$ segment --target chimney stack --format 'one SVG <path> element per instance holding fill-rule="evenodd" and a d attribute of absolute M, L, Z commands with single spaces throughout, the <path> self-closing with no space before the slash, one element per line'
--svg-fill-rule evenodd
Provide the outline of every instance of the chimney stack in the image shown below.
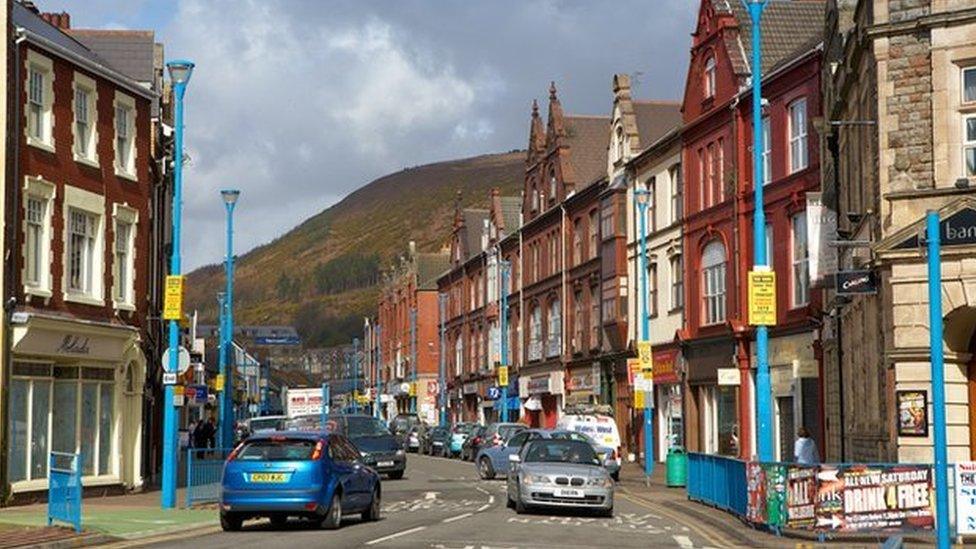
<path fill-rule="evenodd" d="M 70 14 L 67 12 L 56 13 L 46 12 L 44 13 L 39 13 L 40 17 L 53 26 L 63 30 L 68 30 L 71 28 L 70 23 Z"/>

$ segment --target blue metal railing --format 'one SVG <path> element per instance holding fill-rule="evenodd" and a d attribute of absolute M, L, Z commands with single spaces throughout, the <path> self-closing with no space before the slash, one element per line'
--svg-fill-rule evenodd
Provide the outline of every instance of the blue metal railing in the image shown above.
<path fill-rule="evenodd" d="M 740 460 L 723 456 L 695 453 L 688 453 L 687 495 L 690 499 L 704 503 L 744 516 L 746 512 L 748 498 L 746 478 L 746 463 Z"/>
<path fill-rule="evenodd" d="M 195 504 L 206 503 L 213 503 L 219 501 L 223 469 L 225 461 L 232 449 L 187 449 L 186 460 L 186 491 L 185 504 L 187 508 Z"/>
<path fill-rule="evenodd" d="M 81 502 L 82 494 L 81 471 L 81 454 L 57 452 L 50 452 L 49 461 L 49 488 L 47 522 L 49 527 L 55 520 L 73 525 L 77 532 L 81 532 Z"/>

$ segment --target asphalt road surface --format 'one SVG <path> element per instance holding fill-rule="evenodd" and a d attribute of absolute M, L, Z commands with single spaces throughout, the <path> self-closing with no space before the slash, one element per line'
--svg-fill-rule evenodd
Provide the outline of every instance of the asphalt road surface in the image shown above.
<path fill-rule="evenodd" d="M 248 521 L 240 532 L 229 533 L 221 532 L 153 547 L 233 548 L 334 547 L 460 549 L 625 548 L 669 547 L 698 548 L 728 546 L 721 535 L 662 506 L 616 491 L 614 518 L 600 518 L 586 513 L 541 511 L 521 516 L 506 507 L 504 480 L 480 481 L 472 463 L 409 454 L 406 476 L 400 481 L 383 479 L 383 507 L 380 522 L 364 523 L 357 517 L 346 517 L 340 530 L 321 530 L 304 521 L 292 520 L 285 528 L 273 529 L 267 520 Z"/>

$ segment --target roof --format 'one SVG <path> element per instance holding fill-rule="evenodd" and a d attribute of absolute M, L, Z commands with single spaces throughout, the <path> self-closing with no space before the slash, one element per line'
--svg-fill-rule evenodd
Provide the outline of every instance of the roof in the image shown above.
<path fill-rule="evenodd" d="M 419 253 L 416 257 L 417 280 L 418 288 L 424 290 L 437 290 L 437 278 L 446 271 L 450 270 L 450 259 L 449 254 L 443 253 Z"/>
<path fill-rule="evenodd" d="M 151 83 L 154 78 L 154 50 L 155 40 L 153 31 L 143 30 L 107 30 L 67 29 L 65 32 L 97 54 L 115 69 L 133 79 L 143 83 Z"/>
<path fill-rule="evenodd" d="M 522 202 L 520 197 L 500 197 L 501 211 L 506 235 L 515 233 L 520 226 Z"/>
<path fill-rule="evenodd" d="M 657 141 L 671 130 L 681 125 L 682 121 L 681 103 L 677 101 L 650 101 L 634 100 L 633 105 L 641 147 L 645 149 Z"/>
<path fill-rule="evenodd" d="M 803 52 L 813 48 L 821 41 L 826 15 L 826 4 L 824 0 L 794 0 L 790 2 L 770 2 L 764 10 L 761 23 L 762 27 L 762 72 L 766 74 Z M 737 74 L 751 74 L 749 66 L 751 60 L 752 24 L 748 11 L 739 1 L 727 0 L 712 0 L 716 11 L 728 13 L 730 9 L 740 27 L 739 44 L 734 44 L 734 39 L 726 35 L 726 46 Z"/>
<path fill-rule="evenodd" d="M 579 187 L 584 186 L 606 174 L 609 139 L 610 117 L 597 116 L 565 115 L 564 120 L 565 134 L 564 143 L 570 147 L 569 161 L 572 167 Z"/>
<path fill-rule="evenodd" d="M 465 243 L 467 255 L 464 259 L 466 260 L 482 252 L 482 238 L 484 223 L 489 218 L 489 214 L 488 210 L 482 209 L 464 209 L 462 213 L 464 221 L 464 232 L 461 236 Z"/>

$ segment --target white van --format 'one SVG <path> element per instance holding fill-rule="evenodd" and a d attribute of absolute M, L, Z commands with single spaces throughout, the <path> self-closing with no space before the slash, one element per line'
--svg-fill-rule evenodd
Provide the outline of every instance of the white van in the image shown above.
<path fill-rule="evenodd" d="M 606 462 L 616 462 L 615 474 L 619 469 L 622 462 L 621 455 L 621 440 L 616 422 L 613 417 L 601 414 L 577 413 L 570 413 L 562 416 L 557 423 L 557 429 L 580 432 L 589 436 L 599 445 L 610 449 L 612 454 L 606 457 Z"/>

